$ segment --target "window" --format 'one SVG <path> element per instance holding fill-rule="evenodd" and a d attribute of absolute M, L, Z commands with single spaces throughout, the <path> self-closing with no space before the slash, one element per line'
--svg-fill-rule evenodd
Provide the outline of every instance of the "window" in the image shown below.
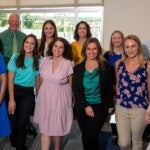
<path fill-rule="evenodd" d="M 60 36 L 65 38 L 70 42 L 74 40 L 73 37 L 75 27 L 78 22 L 82 20 L 86 21 L 90 26 L 92 32 L 92 36 L 98 38 L 101 42 L 103 41 L 102 37 L 103 33 L 103 8 L 102 6 L 98 7 L 93 6 L 91 7 L 77 7 L 49 8 L 43 8 L 38 9 L 34 8 L 32 9 L 28 8 L 24 9 L 20 9 L 21 27 L 20 27 L 23 32 L 27 34 L 32 33 L 36 35 L 38 39 L 39 38 L 41 37 L 41 31 L 43 23 L 45 20 L 52 19 L 56 24 L 58 32 L 58 36 Z M 9 14 L 7 13 L 0 13 L 0 32 L 1 32 L 7 28 L 7 19 Z"/>

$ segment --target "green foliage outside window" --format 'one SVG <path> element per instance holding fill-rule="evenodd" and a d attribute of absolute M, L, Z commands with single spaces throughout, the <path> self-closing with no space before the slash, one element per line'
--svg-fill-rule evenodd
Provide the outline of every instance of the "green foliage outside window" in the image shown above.
<path fill-rule="evenodd" d="M 7 23 L 7 14 L 3 13 L 0 13 L 0 27 L 4 27 Z"/>

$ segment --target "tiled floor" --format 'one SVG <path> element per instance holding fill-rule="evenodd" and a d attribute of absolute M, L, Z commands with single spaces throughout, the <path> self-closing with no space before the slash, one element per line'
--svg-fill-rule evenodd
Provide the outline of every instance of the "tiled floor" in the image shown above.
<path fill-rule="evenodd" d="M 66 135 L 68 136 L 63 137 L 62 141 L 61 150 L 83 150 L 81 142 L 81 135 L 78 125 L 76 121 L 74 121 L 73 124 L 70 134 Z M 40 135 L 38 134 L 34 139 L 32 136 L 28 136 L 27 139 L 27 146 L 28 146 L 30 150 L 40 150 Z M 10 145 L 9 140 L 9 138 L 0 138 L 0 150 L 13 150 Z M 104 128 L 103 126 L 103 131 L 110 131 L 110 126 L 109 124 L 105 124 Z M 146 148 L 148 143 L 149 142 L 145 142 L 144 145 L 144 146 L 143 150 L 146 150 Z M 148 149 L 147 150 L 150 150 L 150 148 Z"/>
<path fill-rule="evenodd" d="M 70 134 L 66 135 L 68 136 L 63 137 L 62 141 L 61 150 L 83 150 L 81 142 L 81 134 L 76 121 L 74 121 L 73 124 Z M 33 136 L 28 136 L 27 139 L 27 145 L 30 150 L 40 150 L 40 136 L 39 133 L 36 137 L 36 138 L 31 137 Z M 0 150 L 13 150 L 11 146 L 10 145 L 9 138 L 0 138 Z"/>

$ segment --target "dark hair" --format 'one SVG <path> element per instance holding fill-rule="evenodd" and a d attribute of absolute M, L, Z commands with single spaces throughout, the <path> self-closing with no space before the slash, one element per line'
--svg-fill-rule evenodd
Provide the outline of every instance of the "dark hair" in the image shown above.
<path fill-rule="evenodd" d="M 52 50 L 55 43 L 58 41 L 62 42 L 64 45 L 64 50 L 63 57 L 72 61 L 72 50 L 71 46 L 67 40 L 61 37 L 58 37 L 55 39 L 54 40 L 51 44 L 50 42 L 48 53 L 47 52 L 48 56 L 53 56 Z"/>
<path fill-rule="evenodd" d="M 41 42 L 39 48 L 40 55 L 44 56 L 44 50 L 45 46 L 46 38 L 44 31 L 45 25 L 47 24 L 51 24 L 53 26 L 54 30 L 53 39 L 54 39 L 58 37 L 57 33 L 57 29 L 54 21 L 52 20 L 46 20 L 43 25 L 42 29 L 41 38 Z"/>
<path fill-rule="evenodd" d="M 90 43 L 95 43 L 97 45 L 98 53 L 97 58 L 99 66 L 100 69 L 103 70 L 105 66 L 104 67 L 104 62 L 106 62 L 105 58 L 102 56 L 102 48 L 100 43 L 98 39 L 96 38 L 89 38 L 84 42 L 83 47 L 81 53 L 85 61 L 87 59 L 86 56 L 86 52 L 87 48 Z"/>
<path fill-rule="evenodd" d="M 81 22 L 77 23 L 74 33 L 74 38 L 77 42 L 79 40 L 78 29 L 80 24 L 85 24 L 87 31 L 87 33 L 86 38 L 90 38 L 92 35 L 90 29 L 90 27 L 88 23 L 84 21 L 79 21 Z"/>
<path fill-rule="evenodd" d="M 33 57 L 32 55 L 33 59 L 33 68 L 36 70 L 40 69 L 39 68 L 39 61 L 38 46 L 38 42 L 36 36 L 34 34 L 30 34 L 26 36 L 23 42 L 21 50 L 19 55 L 16 60 L 16 66 L 19 68 L 25 68 L 24 60 L 25 56 L 24 44 L 29 37 L 33 38 L 35 42 L 35 46 L 33 52 Z"/>

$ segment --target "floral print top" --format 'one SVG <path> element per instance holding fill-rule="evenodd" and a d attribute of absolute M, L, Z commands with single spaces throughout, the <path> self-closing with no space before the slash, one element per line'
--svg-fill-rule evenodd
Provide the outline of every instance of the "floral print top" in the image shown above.
<path fill-rule="evenodd" d="M 125 64 L 122 60 L 118 66 L 118 70 L 119 78 L 117 90 L 117 103 L 121 104 L 120 105 L 120 106 L 128 108 L 142 108 L 146 109 L 148 106 L 148 98 L 147 81 L 147 70 L 146 72 L 147 67 L 147 63 L 142 67 L 137 68 L 137 69 L 135 72 L 131 73 L 126 70 Z"/>

